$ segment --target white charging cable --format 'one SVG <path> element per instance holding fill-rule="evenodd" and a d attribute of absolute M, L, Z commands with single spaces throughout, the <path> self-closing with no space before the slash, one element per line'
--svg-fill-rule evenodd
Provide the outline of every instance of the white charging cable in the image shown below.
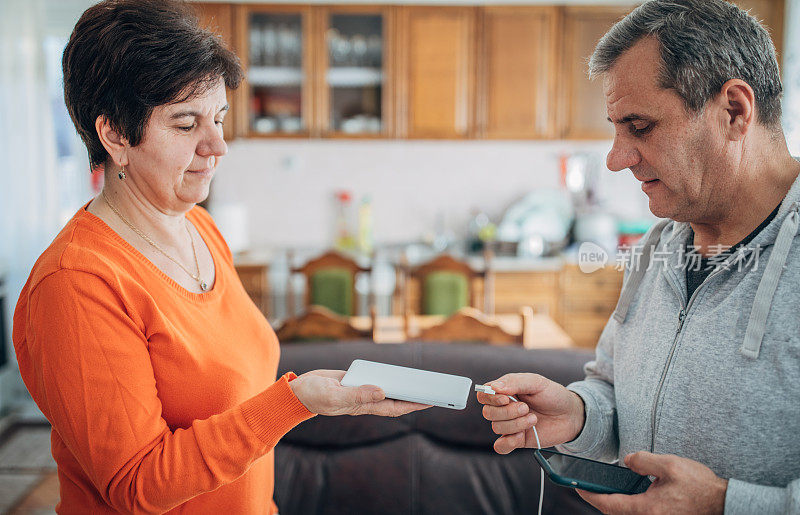
<path fill-rule="evenodd" d="M 541 515 L 542 511 L 544 490 L 544 484 L 545 480 L 543 467 L 542 469 L 540 465 L 540 496 L 538 508 L 538 515 Z M 481 385 L 475 384 L 475 391 L 485 393 L 491 395 L 495 395 L 496 393 L 489 385 Z M 532 427 L 536 441 L 537 447 L 538 449 L 542 449 L 537 430 L 534 424 Z M 512 402 L 519 402 L 516 398 L 510 395 L 507 395 Z"/>

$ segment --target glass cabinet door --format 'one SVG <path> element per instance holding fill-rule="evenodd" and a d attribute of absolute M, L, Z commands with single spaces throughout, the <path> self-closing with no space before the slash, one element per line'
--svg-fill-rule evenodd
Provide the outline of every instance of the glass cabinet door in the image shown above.
<path fill-rule="evenodd" d="M 305 16 L 300 13 L 251 11 L 247 17 L 247 30 L 249 102 L 249 130 L 250 134 L 277 135 L 306 134 L 308 129 L 306 112 L 308 108 L 305 101 L 306 71 L 304 21 Z"/>
<path fill-rule="evenodd" d="M 329 11 L 325 15 L 324 90 L 322 102 L 324 132 L 351 136 L 377 136 L 385 133 L 386 123 L 384 100 L 387 96 L 385 64 L 386 14 L 380 11 L 371 13 L 367 12 Z"/>

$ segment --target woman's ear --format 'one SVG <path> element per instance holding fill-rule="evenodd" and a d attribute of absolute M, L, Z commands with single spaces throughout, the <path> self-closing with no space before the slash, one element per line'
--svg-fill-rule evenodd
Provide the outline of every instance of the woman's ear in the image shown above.
<path fill-rule="evenodd" d="M 739 79 L 732 79 L 724 83 L 720 91 L 719 98 L 724 110 L 723 119 L 725 133 L 730 141 L 738 141 L 744 138 L 750 128 L 756 120 L 754 92 L 750 85 Z"/>
<path fill-rule="evenodd" d="M 116 165 L 123 167 L 128 164 L 127 152 L 130 147 L 126 138 L 119 134 L 117 130 L 113 128 L 109 120 L 103 114 L 96 118 L 95 126 L 100 141 Z"/>

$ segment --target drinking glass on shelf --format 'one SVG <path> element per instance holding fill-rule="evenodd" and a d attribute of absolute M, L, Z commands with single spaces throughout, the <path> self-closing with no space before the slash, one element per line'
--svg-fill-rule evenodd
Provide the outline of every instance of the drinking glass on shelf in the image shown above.
<path fill-rule="evenodd" d="M 381 122 L 380 118 L 374 115 L 369 115 L 367 123 L 367 129 L 369 133 L 377 134 L 381 132 Z"/>
<path fill-rule="evenodd" d="M 367 40 L 367 59 L 369 63 L 369 66 L 376 67 L 381 67 L 382 61 L 383 45 L 381 36 L 377 34 L 371 34 Z"/>
<path fill-rule="evenodd" d="M 280 127 L 282 132 L 289 133 L 299 133 L 302 129 L 302 118 L 299 116 L 285 116 L 280 119 Z"/>
<path fill-rule="evenodd" d="M 367 39 L 362 34 L 357 34 L 351 37 L 352 59 L 354 66 L 363 66 L 367 64 L 366 59 L 368 48 Z"/>
<path fill-rule="evenodd" d="M 262 116 L 255 119 L 254 124 L 254 128 L 256 132 L 261 133 L 271 133 L 276 131 L 278 127 L 277 121 L 273 117 Z"/>
<path fill-rule="evenodd" d="M 263 46 L 263 64 L 267 66 L 274 66 L 277 64 L 278 50 L 278 34 L 275 26 L 271 23 L 267 23 L 263 28 L 262 40 Z"/>
<path fill-rule="evenodd" d="M 277 64 L 280 66 L 287 66 L 291 65 L 291 59 L 290 50 L 292 34 L 291 33 L 291 29 L 287 24 L 281 23 L 277 29 L 277 39 L 278 43 L 277 52 Z"/>
<path fill-rule="evenodd" d="M 336 38 L 334 40 L 332 51 L 332 58 L 335 65 L 339 66 L 348 65 L 351 58 L 352 50 L 350 40 L 346 37 L 340 35 Z"/>
<path fill-rule="evenodd" d="M 330 65 L 336 65 L 336 49 L 340 35 L 336 28 L 329 28 L 326 33 L 326 39 L 328 47 L 328 53 Z"/>
<path fill-rule="evenodd" d="M 289 46 L 289 57 L 290 65 L 297 67 L 301 67 L 302 57 L 302 42 L 301 33 L 299 27 L 293 27 L 287 39 L 287 43 Z"/>
<path fill-rule="evenodd" d="M 250 57 L 251 64 L 255 66 L 259 66 L 263 64 L 263 53 L 262 55 L 263 47 L 262 28 L 261 23 L 256 21 L 251 23 L 249 31 Z"/>

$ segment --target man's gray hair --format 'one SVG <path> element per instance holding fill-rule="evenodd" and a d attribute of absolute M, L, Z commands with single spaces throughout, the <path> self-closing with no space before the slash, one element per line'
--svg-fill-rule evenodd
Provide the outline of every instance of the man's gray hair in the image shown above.
<path fill-rule="evenodd" d="M 675 90 L 690 111 L 700 112 L 711 98 L 719 93 L 724 83 L 732 79 L 741 79 L 753 88 L 759 121 L 762 125 L 773 128 L 779 126 L 781 114 L 780 100 L 782 88 L 774 46 L 765 28 L 754 18 L 736 6 L 722 0 L 648 0 L 616 24 L 600 39 L 589 61 L 589 75 L 594 77 L 610 70 L 618 58 L 642 38 L 652 36 L 660 42 L 661 66 L 659 81 L 661 87 Z"/>

